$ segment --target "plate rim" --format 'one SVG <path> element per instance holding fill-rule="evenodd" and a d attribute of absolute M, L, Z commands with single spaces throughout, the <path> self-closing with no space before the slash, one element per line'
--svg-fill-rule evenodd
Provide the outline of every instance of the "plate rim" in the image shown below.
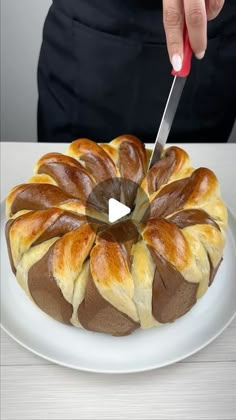
<path fill-rule="evenodd" d="M 54 364 L 78 371 L 89 372 L 87 373 L 107 374 L 109 375 L 114 374 L 118 375 L 125 374 L 130 374 L 146 372 L 166 367 L 182 361 L 197 353 L 210 344 L 221 335 L 224 330 L 229 326 L 236 316 L 236 305 L 235 303 L 234 313 L 226 323 L 212 336 L 207 340 L 197 347 L 187 353 L 183 356 L 179 356 L 161 363 L 155 363 L 146 367 L 134 368 L 117 369 L 91 368 L 84 366 L 79 366 L 78 364 L 68 363 L 61 360 L 55 359 L 39 351 L 38 351 L 24 343 L 21 339 L 17 338 L 8 328 L 3 325 L 1 315 L 0 327 L 9 337 L 28 351 L 43 359 L 48 361 Z M 233 212 L 229 205 L 227 207 L 228 213 L 236 227 L 236 217 Z M 235 237 L 232 229 L 230 229 L 235 248 L 236 250 L 236 237 Z M 4 205 L 4 200 L 0 204 L 1 210 Z M 1 310 L 1 314 L 2 316 L 2 308 Z"/>
<path fill-rule="evenodd" d="M 83 367 L 77 365 L 71 364 L 58 360 L 52 358 L 47 356 L 28 346 L 18 339 L 5 328 L 1 323 L 0 325 L 3 331 L 16 342 L 24 348 L 30 352 L 45 360 L 57 365 L 71 369 L 91 373 L 102 374 L 106 374 L 110 375 L 114 374 L 118 375 L 139 373 L 151 371 L 156 369 L 160 369 L 177 363 L 183 361 L 188 358 L 197 353 L 210 344 L 221 335 L 224 330 L 228 327 L 236 316 L 236 308 L 233 315 L 227 323 L 213 336 L 208 340 L 198 347 L 186 354 L 184 357 L 182 356 L 177 357 L 171 361 L 167 361 L 164 363 L 152 365 L 147 367 L 130 369 L 108 370 Z M 37 366 L 43 366 L 42 364 Z"/>

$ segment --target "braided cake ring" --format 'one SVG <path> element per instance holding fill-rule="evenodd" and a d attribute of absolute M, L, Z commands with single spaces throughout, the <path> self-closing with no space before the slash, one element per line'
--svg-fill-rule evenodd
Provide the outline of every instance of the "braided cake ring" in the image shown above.
<path fill-rule="evenodd" d="M 213 172 L 205 168 L 194 169 L 186 152 L 178 147 L 171 147 L 164 150 L 160 161 L 147 171 L 150 154 L 135 136 L 125 135 L 117 138 L 109 144 L 99 145 L 87 139 L 75 140 L 68 148 L 66 154 L 50 153 L 42 157 L 35 166 L 35 173 L 28 183 L 14 187 L 6 199 L 7 224 L 6 231 L 10 263 L 19 283 L 35 304 L 53 318 L 64 323 L 94 331 L 120 336 L 129 334 L 138 328 L 147 328 L 176 320 L 190 310 L 211 284 L 222 259 L 227 221 L 227 210 L 221 198 L 218 182 Z M 133 209 L 130 217 L 110 225 L 105 209 L 109 197 L 121 199 Z M 106 181 L 112 181 L 107 192 L 104 186 L 102 192 L 91 201 L 91 194 L 98 185 L 106 185 Z M 120 184 L 114 181 L 121 178 L 133 182 Z"/>

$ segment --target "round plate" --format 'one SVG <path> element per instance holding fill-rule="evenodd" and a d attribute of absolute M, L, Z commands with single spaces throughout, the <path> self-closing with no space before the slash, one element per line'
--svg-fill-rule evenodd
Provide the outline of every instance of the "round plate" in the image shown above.
<path fill-rule="evenodd" d="M 227 326 L 232 320 L 236 313 L 236 283 L 235 279 L 236 265 L 236 221 L 231 213 L 229 213 L 229 223 L 224 258 L 213 284 L 207 292 L 187 314 L 172 324 L 167 324 L 160 327 L 147 330 L 139 330 L 128 336 L 119 338 L 66 326 L 50 318 L 34 305 L 20 287 L 11 271 L 6 247 L 4 229 L 4 207 L 2 204 L 1 209 L 2 216 L 1 233 L 2 248 L 1 257 L 1 289 L 2 329 L 20 344 L 34 353 L 48 360 L 71 368 L 94 372 L 111 373 L 125 373 L 145 371 L 171 364 L 187 357 L 200 350 L 216 338 Z"/>

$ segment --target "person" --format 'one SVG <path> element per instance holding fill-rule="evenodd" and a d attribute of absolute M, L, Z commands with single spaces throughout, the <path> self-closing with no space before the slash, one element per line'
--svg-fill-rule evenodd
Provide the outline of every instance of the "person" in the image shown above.
<path fill-rule="evenodd" d="M 184 142 L 226 142 L 229 136 L 235 119 L 236 99 L 236 0 L 203 0 L 54 0 L 45 22 L 38 68 L 38 141 L 43 142 L 69 142 L 78 138 L 85 137 L 100 142 L 107 142 L 122 134 L 132 134 L 138 136 L 144 143 L 154 142 L 173 78 L 171 74 L 172 66 L 177 70 L 181 68 L 183 56 L 183 26 L 185 21 L 194 55 L 190 72 L 178 108 L 168 141 L 173 143 Z"/>

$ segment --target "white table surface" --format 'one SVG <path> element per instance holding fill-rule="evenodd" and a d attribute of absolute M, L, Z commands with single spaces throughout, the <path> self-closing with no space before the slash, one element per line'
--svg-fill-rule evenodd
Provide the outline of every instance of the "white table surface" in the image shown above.
<path fill-rule="evenodd" d="M 210 345 L 195 355 L 172 366 L 144 373 L 125 375 L 112 375 L 90 374 L 60 367 L 38 357 L 21 347 L 1 331 L 1 419 L 41 420 L 78 419 L 84 420 L 127 419 L 179 419 L 183 420 L 200 419 L 214 420 L 219 419 L 236 419 L 236 318 L 230 326 Z M 207 166 L 214 170 L 221 184 L 222 194 L 228 206 L 236 215 L 236 144 L 191 144 L 183 146 L 190 155 L 194 166 Z M 66 145 L 27 143 L 1 143 L 1 200 L 4 200 L 9 188 L 28 179 L 31 175 L 34 164 L 41 155 L 50 151 L 64 152 Z"/>

